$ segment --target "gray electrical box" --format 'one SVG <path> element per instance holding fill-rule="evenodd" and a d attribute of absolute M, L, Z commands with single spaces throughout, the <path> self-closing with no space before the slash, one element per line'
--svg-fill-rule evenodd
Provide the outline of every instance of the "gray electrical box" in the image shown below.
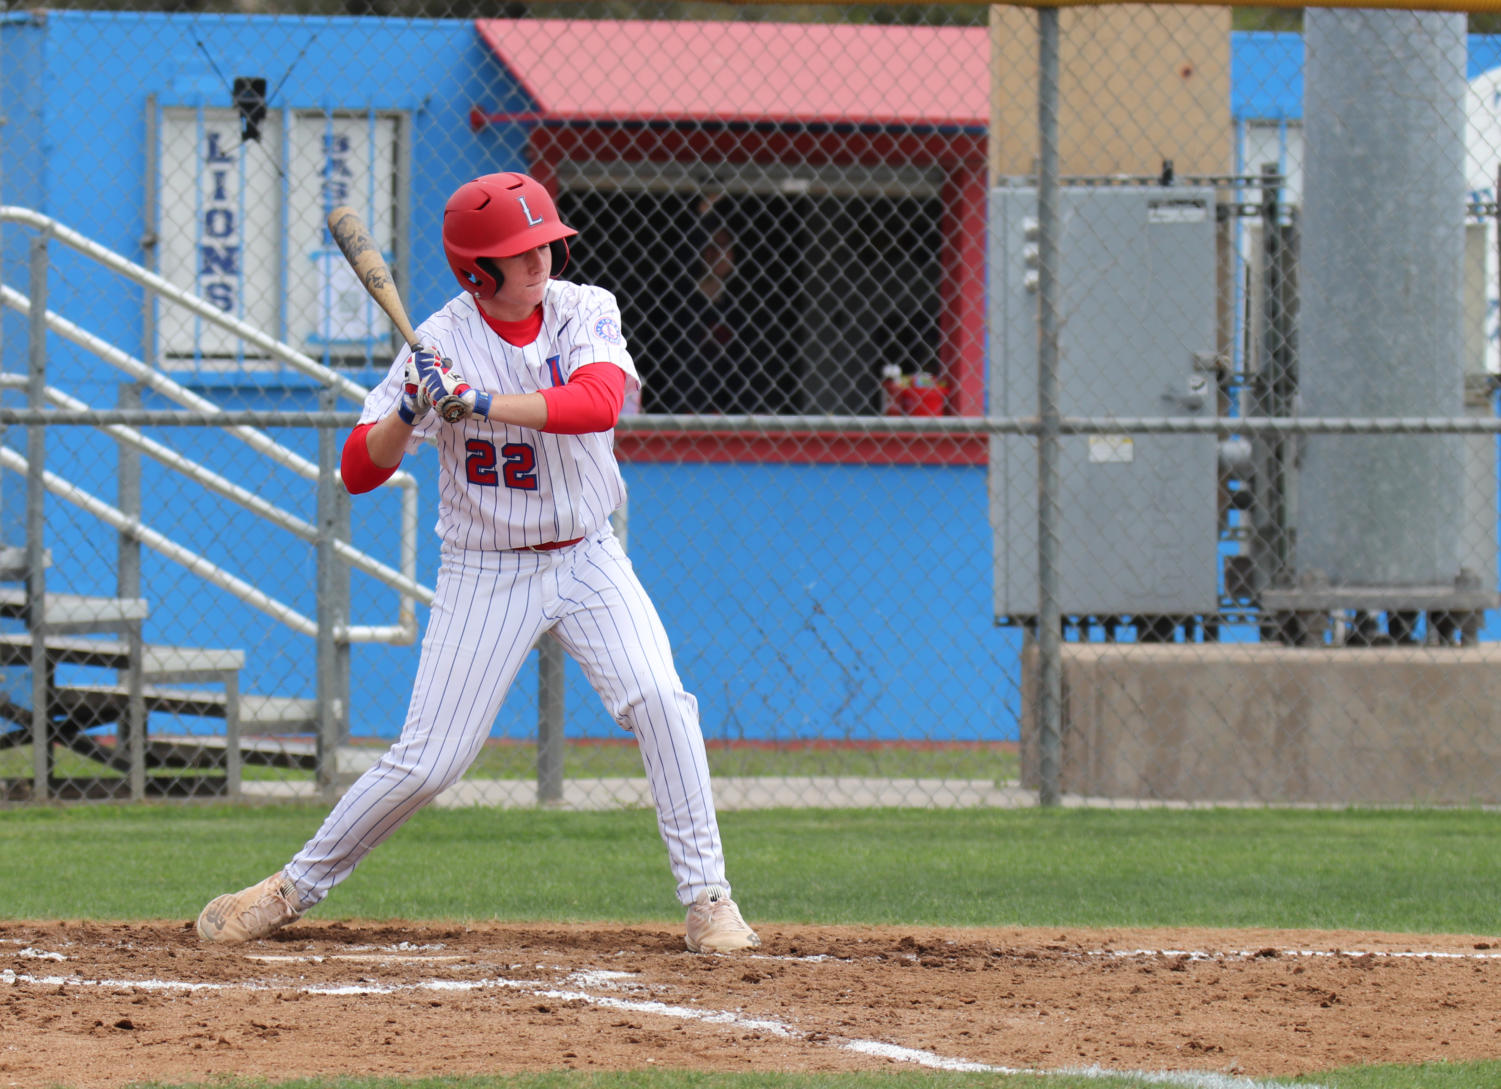
<path fill-rule="evenodd" d="M 1062 188 L 1058 301 L 1060 411 L 1065 417 L 1213 417 L 1216 413 L 1216 202 L 1211 189 L 1125 185 Z M 1217 436 L 1207 434 L 1131 434 L 1102 428 L 1097 434 L 1062 436 L 1060 458 L 1059 600 L 1064 616 L 1152 616 L 1214 613 L 1218 607 Z M 993 188 L 989 202 L 989 412 L 1006 418 L 1038 415 L 1037 200 L 1033 187 Z M 990 516 L 994 534 L 995 610 L 1000 622 L 1023 621 L 1038 614 L 1038 472 L 1036 439 L 1031 436 L 997 435 L 990 440 Z"/>

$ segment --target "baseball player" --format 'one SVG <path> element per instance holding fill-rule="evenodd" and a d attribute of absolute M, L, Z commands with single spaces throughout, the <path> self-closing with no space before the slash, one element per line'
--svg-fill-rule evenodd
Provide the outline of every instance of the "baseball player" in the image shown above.
<path fill-rule="evenodd" d="M 612 531 L 609 517 L 626 496 L 613 448 L 613 430 L 626 394 L 640 385 L 611 292 L 553 279 L 567 261 L 569 236 L 546 189 L 528 174 L 504 173 L 478 177 L 456 190 L 444 207 L 444 252 L 464 291 L 418 327 L 420 350 L 402 349 L 384 382 L 372 391 L 342 453 L 341 476 L 351 494 L 375 489 L 427 438 L 439 448 L 441 567 L 402 734 L 382 758 L 353 784 L 316 832 L 279 872 L 243 890 L 212 899 L 196 921 L 203 941 L 238 942 L 264 937 L 316 905 L 407 818 L 461 777 L 474 760 L 529 651 L 541 635 L 551 635 L 578 661 L 616 722 L 637 738 L 686 920 L 686 946 L 691 951 L 731 952 L 761 944 L 730 896 L 696 699 L 682 687 L 661 620 Z"/>

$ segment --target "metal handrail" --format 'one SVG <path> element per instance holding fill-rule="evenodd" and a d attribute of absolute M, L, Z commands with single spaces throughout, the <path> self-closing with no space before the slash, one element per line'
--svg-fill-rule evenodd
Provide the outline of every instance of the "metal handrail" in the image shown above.
<path fill-rule="evenodd" d="M 251 513 L 312 544 L 317 544 L 319 532 L 316 526 L 284 510 L 199 463 L 127 426 L 112 424 L 99 424 L 100 429 L 118 441 L 130 445 L 168 468 L 180 473 L 212 492 L 234 502 Z M 375 577 L 393 588 L 426 604 L 432 603 L 433 591 L 341 540 L 332 543 L 336 555 L 353 567 Z M 75 412 L 88 412 L 86 404 L 51 386 L 44 391 L 48 402 Z M 183 551 L 192 561 L 183 565 L 200 574 L 207 568 L 222 570 L 200 554 Z M 0 375 L 0 387 L 24 387 L 26 379 L 15 375 Z M 386 629 L 358 628 L 363 637 L 350 641 L 379 641 L 379 634 Z M 67 499 L 65 490 L 49 486 L 49 490 Z M 263 610 L 269 614 L 281 619 L 281 610 Z M 29 413 L 28 423 L 36 423 L 36 413 Z M 44 413 L 40 422 L 47 423 L 51 413 Z M 248 597 L 242 597 L 247 603 L 259 608 Z"/>
<path fill-rule="evenodd" d="M 53 472 L 44 469 L 40 476 L 47 491 L 69 502 L 118 531 L 126 534 L 205 580 L 233 594 L 244 602 L 301 634 L 312 636 L 318 633 L 319 621 L 307 617 L 188 549 Z M 0 446 L 0 466 L 24 475 L 30 471 L 30 460 L 8 447 Z"/>
<path fill-rule="evenodd" d="M 343 396 L 362 403 L 366 391 L 356 383 L 160 277 L 47 216 L 24 208 L 0 205 L 0 222 L 16 222 L 31 226 L 208 321 L 231 332 Z M 340 625 L 335 637 L 346 642 L 412 643 L 417 631 L 414 602 L 431 603 L 433 591 L 416 580 L 417 552 L 416 479 L 398 470 L 384 485 L 401 491 L 400 570 L 395 570 L 344 541 L 334 540 L 333 551 L 342 560 L 395 590 L 399 595 L 397 624 L 384 626 Z M 62 412 L 83 418 L 176 471 L 305 540 L 317 541 L 318 530 L 203 467 L 119 424 L 90 418 L 87 405 L 49 388 L 47 399 L 64 407 Z M 224 412 L 217 405 L 92 333 L 49 310 L 43 314 L 46 328 L 175 402 L 203 413 L 209 425 Z M 308 635 L 305 618 L 285 608 L 197 554 L 174 545 L 161 547 L 142 538 L 142 543 L 180 563 L 259 610 Z M 253 449 L 305 479 L 318 480 L 319 467 L 249 425 L 230 422 L 231 414 L 224 429 Z M 0 284 L 0 304 L 29 316 L 30 300 L 23 294 Z M 96 513 L 107 522 L 130 517 L 77 490 L 87 510 L 99 503 Z M 69 483 L 58 478 L 47 489 L 67 498 Z"/>
<path fill-rule="evenodd" d="M 211 426 L 221 426 L 216 420 L 225 414 L 225 410 L 135 357 L 51 311 L 46 311 L 45 318 L 47 329 L 77 345 L 149 388 L 175 402 L 204 414 L 204 422 Z M 305 479 L 317 479 L 317 466 L 256 430 L 238 425 L 227 425 L 225 429 L 255 450 Z M 30 315 L 29 298 L 14 289 L 0 284 L 0 303 L 24 315 Z M 400 486 L 415 489 L 415 481 L 407 474 L 399 472 L 392 478 L 405 477 Z"/>
<path fill-rule="evenodd" d="M 44 214 L 18 206 L 0 205 L 0 222 L 16 222 L 31 226 L 157 294 L 189 310 L 210 323 L 228 331 L 298 371 L 315 379 L 321 384 L 358 403 L 362 403 L 368 391 L 347 377 L 289 346 L 276 340 L 255 327 L 226 314 L 202 298 L 178 287 L 159 275 L 137 264 Z"/>

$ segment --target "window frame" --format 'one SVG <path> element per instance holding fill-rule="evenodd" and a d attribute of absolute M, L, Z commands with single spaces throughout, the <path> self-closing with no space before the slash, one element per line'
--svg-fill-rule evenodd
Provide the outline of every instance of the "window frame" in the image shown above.
<path fill-rule="evenodd" d="M 409 263 L 411 111 L 398 108 L 331 108 L 291 105 L 267 112 L 258 139 L 241 139 L 241 116 L 235 107 L 156 103 L 147 151 L 149 215 L 152 228 L 145 262 L 160 274 L 328 366 L 357 379 L 385 372 L 399 341 L 388 320 L 359 285 L 328 233 L 323 217 L 337 204 L 354 205 L 383 244 L 384 254 L 398 280 Z M 314 386 L 316 381 L 274 358 L 257 353 L 231 334 L 204 339 L 201 319 L 182 318 L 183 310 L 156 298 L 152 303 L 145 348 L 163 372 L 207 384 L 249 388 Z M 221 258 L 218 269 L 237 278 L 234 290 L 204 291 L 206 266 L 199 264 L 208 204 L 220 195 L 235 203 L 216 222 L 238 224 L 224 233 L 231 244 L 248 239 L 270 238 L 251 266 L 249 254 Z M 344 301 L 346 311 L 358 306 L 362 337 L 324 340 L 291 328 L 307 310 L 333 321 L 327 303 L 308 303 L 318 293 Z M 328 140 L 360 125 L 366 129 L 362 162 L 341 169 Z M 309 154 L 322 159 L 313 183 L 297 181 L 298 162 Z M 263 187 L 269 195 L 247 201 L 249 169 L 274 180 Z M 205 162 L 210 160 L 236 176 L 213 179 L 205 199 Z M 307 259 L 323 261 L 326 272 L 298 277 L 294 264 Z M 192 130 L 190 163 L 175 161 L 188 125 Z M 260 291 L 259 314 L 246 314 L 245 297 Z M 309 222 L 312 202 L 297 199 L 306 193 L 317 197 L 316 223 Z M 295 234 L 319 239 L 299 247 Z M 337 179 L 340 173 L 358 180 L 353 187 Z M 299 223 L 293 224 L 294 206 L 304 209 Z M 181 329 L 192 326 L 191 342 Z"/>
<path fill-rule="evenodd" d="M 950 415 L 977 417 L 986 414 L 986 331 L 985 269 L 987 256 L 988 135 L 984 128 L 958 125 L 888 128 L 876 125 L 603 121 L 537 120 L 527 142 L 533 173 L 555 191 L 583 169 L 602 174 L 631 170 L 631 163 L 690 164 L 702 174 L 747 163 L 795 163 L 805 168 L 863 166 L 935 168 L 941 176 L 939 322 L 940 358 L 950 389 L 947 408 Z M 632 431 L 617 434 L 617 451 L 624 461 L 749 461 L 823 463 L 983 465 L 988 457 L 985 436 L 942 438 L 912 433 L 857 436 L 813 429 L 800 435 L 758 436 L 752 432 L 703 434 Z"/>

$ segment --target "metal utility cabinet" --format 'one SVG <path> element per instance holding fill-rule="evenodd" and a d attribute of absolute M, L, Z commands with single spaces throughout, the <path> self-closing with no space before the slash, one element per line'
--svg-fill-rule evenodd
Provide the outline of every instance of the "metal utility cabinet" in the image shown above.
<path fill-rule="evenodd" d="M 1210 417 L 1218 410 L 1215 373 L 1216 207 L 1214 190 L 1172 186 L 1064 186 L 1059 199 L 1059 411 L 1066 417 Z M 1132 619 L 1214 613 L 1217 608 L 1217 439 L 1212 433 L 1170 435 L 1114 433 L 1106 429 L 1090 435 L 1063 435 L 1060 460 L 1059 597 L 1063 615 Z M 1004 186 L 990 193 L 990 412 L 1003 417 L 1034 417 L 1038 411 L 1037 193 L 1034 187 Z M 998 435 L 990 446 L 990 514 L 995 540 L 995 611 L 1002 623 L 1026 623 L 1038 613 L 1037 531 L 1039 498 L 1036 441 L 1032 436 Z"/>

